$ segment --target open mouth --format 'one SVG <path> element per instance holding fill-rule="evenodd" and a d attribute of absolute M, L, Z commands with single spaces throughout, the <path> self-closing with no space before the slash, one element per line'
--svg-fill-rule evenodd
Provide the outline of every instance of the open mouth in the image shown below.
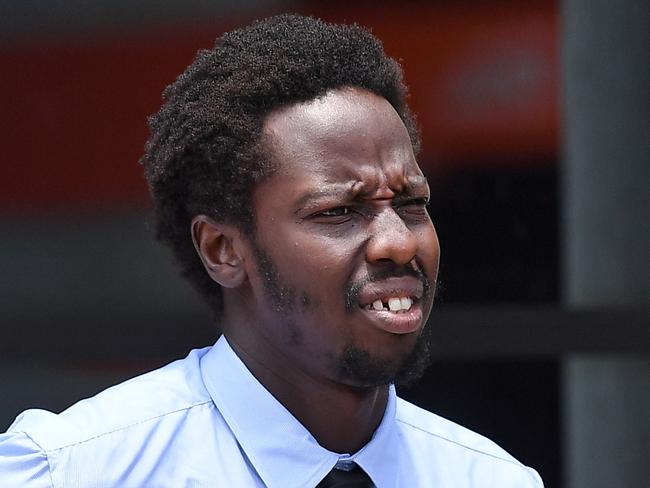
<path fill-rule="evenodd" d="M 364 309 L 370 311 L 389 311 L 395 313 L 403 313 L 409 311 L 413 305 L 415 300 L 411 297 L 406 297 L 392 296 L 390 297 L 385 297 L 379 298 L 372 302 L 363 306 Z"/>
<path fill-rule="evenodd" d="M 411 296 L 397 296 L 395 295 L 378 298 L 369 303 L 359 307 L 374 326 L 382 330 L 395 334 L 403 334 L 415 332 L 421 328 L 422 320 L 422 311 L 419 305 L 419 299 Z"/>
<path fill-rule="evenodd" d="M 366 322 L 374 327 L 387 332 L 397 334 L 413 333 L 421 329 L 423 320 L 423 312 L 421 306 L 424 294 L 424 285 L 422 281 L 412 276 L 392 276 L 379 280 L 370 282 L 361 288 L 357 296 L 358 309 L 364 314 Z"/>

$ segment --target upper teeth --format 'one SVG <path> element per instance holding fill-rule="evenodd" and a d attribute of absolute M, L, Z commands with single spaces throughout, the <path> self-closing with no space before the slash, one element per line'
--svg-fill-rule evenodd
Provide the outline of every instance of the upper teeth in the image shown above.
<path fill-rule="evenodd" d="M 377 311 L 385 309 L 384 302 L 387 302 L 389 310 L 395 312 L 402 310 L 408 310 L 411 308 L 413 301 L 410 297 L 390 297 L 386 299 L 378 299 L 372 303 L 372 308 Z"/>

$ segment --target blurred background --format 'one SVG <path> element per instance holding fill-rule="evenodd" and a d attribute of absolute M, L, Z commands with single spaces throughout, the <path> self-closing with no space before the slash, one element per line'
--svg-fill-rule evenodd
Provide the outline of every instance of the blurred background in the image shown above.
<path fill-rule="evenodd" d="M 523 462 L 538 469 L 548 487 L 645 487 L 650 473 L 650 201 L 650 64 L 648 58 L 650 11 L 644 0 L 418 1 L 179 0 L 130 2 L 125 0 L 1 0 L 0 5 L 1 126 L 0 241 L 0 432 L 26 407 L 58 410 L 121 380 L 186 355 L 189 349 L 214 343 L 219 332 L 208 311 L 179 276 L 169 253 L 154 240 L 148 195 L 138 160 L 147 136 L 146 117 L 160 107 L 162 90 L 191 62 L 197 49 L 210 47 L 219 33 L 273 13 L 296 12 L 369 26 L 383 42 L 388 53 L 403 63 L 413 106 L 423 130 L 424 150 L 420 162 L 432 185 L 431 214 L 442 244 L 441 297 L 428 325 L 434 328 L 436 359 L 422 383 L 402 396 L 493 439 Z"/>

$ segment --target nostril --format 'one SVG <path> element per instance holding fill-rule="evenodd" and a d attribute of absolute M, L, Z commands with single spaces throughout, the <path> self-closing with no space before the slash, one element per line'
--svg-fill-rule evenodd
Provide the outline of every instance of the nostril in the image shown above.
<path fill-rule="evenodd" d="M 369 261 L 390 261 L 405 265 L 411 263 L 414 259 L 416 255 L 418 247 L 417 239 L 412 234 L 406 238 L 388 234 L 386 235 L 376 236 L 368 242 L 367 255 Z"/>
<path fill-rule="evenodd" d="M 367 255 L 368 260 L 377 262 L 385 260 L 394 262 L 400 264 L 407 264 L 414 259 L 418 248 L 418 242 L 417 237 L 404 221 L 394 208 L 388 207 L 374 216 L 371 236 L 368 242 Z"/>

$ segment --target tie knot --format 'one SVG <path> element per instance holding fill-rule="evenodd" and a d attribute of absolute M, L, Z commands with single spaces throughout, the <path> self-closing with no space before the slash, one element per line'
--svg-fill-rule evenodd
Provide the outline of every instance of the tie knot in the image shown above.
<path fill-rule="evenodd" d="M 356 463 L 351 470 L 347 471 L 334 468 L 330 472 L 317 486 L 317 488 L 371 488 L 374 486 L 369 476 Z"/>

